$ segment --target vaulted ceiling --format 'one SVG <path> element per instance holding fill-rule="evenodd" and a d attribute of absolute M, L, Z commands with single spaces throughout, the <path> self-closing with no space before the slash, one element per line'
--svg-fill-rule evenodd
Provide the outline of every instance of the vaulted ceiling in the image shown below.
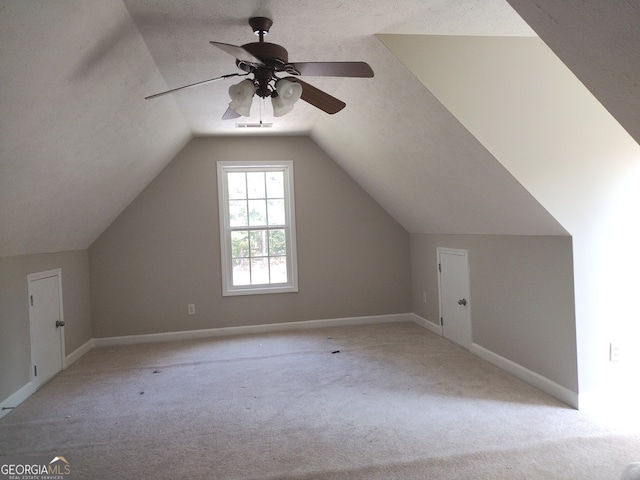
<path fill-rule="evenodd" d="M 490 153 L 386 47 L 377 34 L 493 36 L 535 36 L 537 32 L 638 142 L 640 135 L 639 6 L 628 1 L 602 7 L 601 1 L 499 0 L 300 1 L 108 0 L 51 0 L 44 2 L 0 1 L 0 256 L 87 248 L 194 135 L 309 135 L 410 232 L 560 235 L 568 233 Z M 367 61 L 376 73 L 373 79 L 304 78 L 308 82 L 347 102 L 347 108 L 330 116 L 301 101 L 290 115 L 273 119 L 270 105 L 254 104 L 249 121 L 273 121 L 272 129 L 241 129 L 221 118 L 229 101 L 227 90 L 235 79 L 217 81 L 152 100 L 143 97 L 167 89 L 239 71 L 233 57 L 209 45 L 210 40 L 239 45 L 256 41 L 246 21 L 257 14 L 275 19 L 267 40 L 287 47 L 290 61 Z"/>

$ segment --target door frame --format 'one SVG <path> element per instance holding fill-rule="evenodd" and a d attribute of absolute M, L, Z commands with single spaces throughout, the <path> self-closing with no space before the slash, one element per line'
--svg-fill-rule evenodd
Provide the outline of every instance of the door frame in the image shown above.
<path fill-rule="evenodd" d="M 442 247 L 437 247 L 436 250 L 437 256 L 439 309 L 439 317 L 440 333 L 442 337 L 446 338 L 443 322 L 443 297 L 441 275 L 441 254 L 459 255 L 464 257 L 466 268 L 466 277 L 464 280 L 465 284 L 464 284 L 467 294 L 466 298 L 468 303 L 467 303 L 466 307 L 469 337 L 469 345 L 464 346 L 468 349 L 471 349 L 473 342 L 473 337 L 472 320 L 470 295 L 471 297 L 470 286 L 470 275 L 468 254 L 468 250 L 464 249 L 457 249 Z"/>
<path fill-rule="evenodd" d="M 30 381 L 33 382 L 35 378 L 34 373 L 34 344 L 32 336 L 34 319 L 32 315 L 30 306 L 32 293 L 31 282 L 57 276 L 59 309 L 60 321 L 64 323 L 64 313 L 62 287 L 62 272 L 61 268 L 51 270 L 28 274 L 27 277 L 27 306 L 29 313 L 30 350 L 30 358 L 31 362 L 30 375 Z M 61 359 L 62 371 L 66 368 L 64 325 L 57 330 L 59 330 L 61 350 Z"/>

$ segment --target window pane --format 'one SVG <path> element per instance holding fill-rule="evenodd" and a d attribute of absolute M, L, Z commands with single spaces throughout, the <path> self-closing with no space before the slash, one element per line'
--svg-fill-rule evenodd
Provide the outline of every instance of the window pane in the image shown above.
<path fill-rule="evenodd" d="M 243 257 L 249 257 L 249 231 L 232 231 L 231 234 L 232 254 L 232 258 L 236 259 Z"/>
<path fill-rule="evenodd" d="M 265 200 L 249 200 L 249 225 L 253 226 L 257 226 L 266 225 L 266 204 Z"/>
<path fill-rule="evenodd" d="M 265 172 L 247 172 L 247 179 L 248 191 L 247 189 L 248 196 L 247 198 L 257 199 L 266 197 L 265 192 Z"/>
<path fill-rule="evenodd" d="M 250 231 L 250 257 L 263 257 L 268 255 L 267 251 L 266 230 L 260 230 L 256 231 Z"/>
<path fill-rule="evenodd" d="M 295 207 L 293 203 L 293 161 L 278 162 L 268 161 L 247 162 L 219 161 L 217 165 L 217 179 L 222 261 L 222 283 L 224 296 L 269 293 L 278 293 L 298 291 L 297 267 L 295 241 Z"/>
<path fill-rule="evenodd" d="M 232 259 L 233 280 L 232 281 L 234 286 L 251 285 L 251 276 L 249 268 L 249 259 Z"/>
<path fill-rule="evenodd" d="M 287 283 L 287 272 L 286 257 L 270 257 L 270 263 L 271 283 Z"/>
<path fill-rule="evenodd" d="M 256 259 L 251 259 L 251 285 L 262 284 L 269 284 L 269 266 L 268 259 L 264 258 L 260 258 Z"/>
<path fill-rule="evenodd" d="M 285 232 L 282 228 L 282 230 L 273 230 L 269 231 L 269 255 L 272 256 L 286 255 L 286 247 Z"/>
<path fill-rule="evenodd" d="M 267 172 L 266 178 L 267 198 L 284 198 L 284 173 L 280 171 L 281 172 Z"/>
<path fill-rule="evenodd" d="M 229 222 L 231 227 L 242 226 L 248 226 L 247 202 L 243 200 L 229 200 Z"/>
<path fill-rule="evenodd" d="M 246 193 L 246 174 L 242 172 L 229 172 L 228 175 L 228 183 L 229 199 L 243 199 L 247 198 Z"/>
<path fill-rule="evenodd" d="M 268 224 L 271 225 L 285 225 L 285 210 L 284 199 L 277 200 L 267 200 Z"/>

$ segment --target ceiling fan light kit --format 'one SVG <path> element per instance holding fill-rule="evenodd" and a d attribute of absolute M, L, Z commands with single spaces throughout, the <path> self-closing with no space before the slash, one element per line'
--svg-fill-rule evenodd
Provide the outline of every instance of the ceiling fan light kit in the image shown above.
<path fill-rule="evenodd" d="M 272 94 L 271 98 L 275 117 L 283 116 L 292 111 L 295 104 L 301 97 L 303 89 L 301 85 L 284 79 L 279 79 L 275 85 L 275 90 Z"/>
<path fill-rule="evenodd" d="M 254 84 L 251 80 L 245 79 L 238 83 L 229 87 L 229 95 L 231 98 L 231 102 L 229 103 L 229 107 L 241 116 L 250 116 L 250 109 L 253 95 L 255 94 L 256 88 Z"/>
<path fill-rule="evenodd" d="M 217 80 L 237 76 L 253 75 L 253 79 L 246 79 L 230 87 L 229 94 L 231 101 L 222 119 L 229 119 L 241 116 L 249 116 L 253 95 L 263 98 L 271 97 L 275 118 L 291 112 L 296 102 L 300 99 L 329 114 L 336 113 L 346 107 L 345 103 L 321 90 L 299 79 L 298 76 L 316 76 L 372 78 L 374 74 L 370 66 L 364 62 L 305 62 L 289 63 L 287 50 L 283 46 L 263 41 L 273 23 L 271 19 L 264 17 L 251 17 L 248 22 L 254 33 L 259 37 L 259 41 L 238 46 L 213 41 L 209 43 L 235 57 L 237 67 L 247 73 L 239 74 L 229 74 L 180 87 L 146 97 L 150 99 L 191 87 L 198 86 Z M 282 73 L 293 76 L 282 78 L 277 77 Z"/>

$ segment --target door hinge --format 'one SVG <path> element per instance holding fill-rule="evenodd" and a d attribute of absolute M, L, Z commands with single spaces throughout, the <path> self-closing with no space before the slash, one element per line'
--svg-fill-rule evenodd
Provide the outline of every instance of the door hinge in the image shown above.
<path fill-rule="evenodd" d="M 443 317 L 440 317 L 440 325 L 443 326 Z"/>
<path fill-rule="evenodd" d="M 438 269 L 441 274 L 441 265 L 439 262 L 438 267 Z"/>
<path fill-rule="evenodd" d="M 31 295 L 30 298 L 30 306 L 34 306 L 33 295 Z"/>
<path fill-rule="evenodd" d="M 37 367 L 38 366 L 34 365 L 34 376 L 37 376 Z"/>

